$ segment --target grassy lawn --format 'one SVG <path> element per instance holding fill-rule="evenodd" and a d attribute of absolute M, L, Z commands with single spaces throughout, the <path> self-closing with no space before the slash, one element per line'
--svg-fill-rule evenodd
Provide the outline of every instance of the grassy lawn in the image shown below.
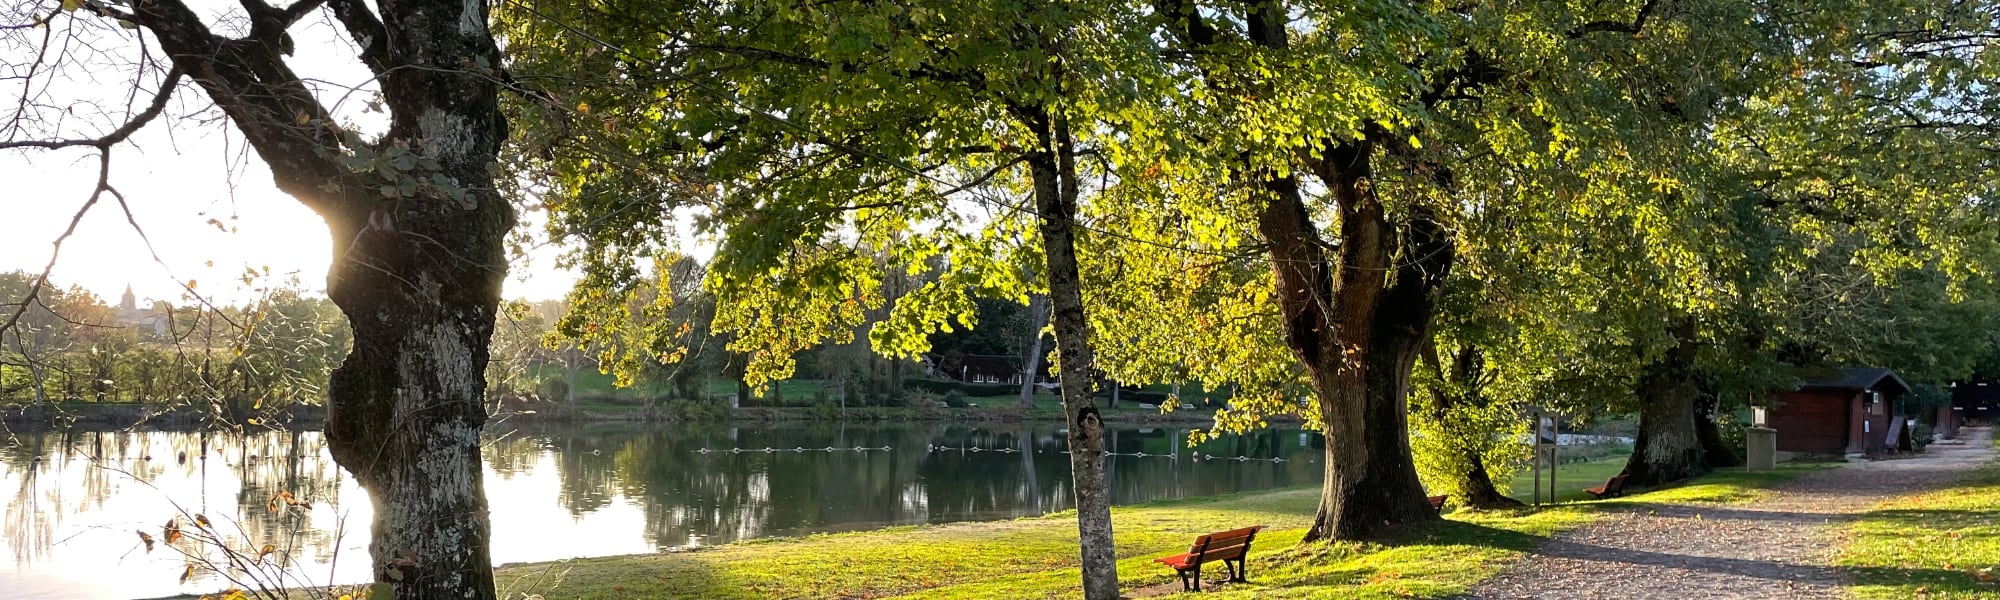
<path fill-rule="evenodd" d="M 1621 471 L 1628 461 L 1625 455 L 1590 462 L 1567 464 L 1558 467 L 1556 473 L 1557 500 L 1563 502 L 1589 500 L 1594 499 L 1581 490 L 1603 485 L 1607 479 Z M 1525 471 L 1514 477 L 1509 487 L 1508 495 L 1522 502 L 1530 502 L 1534 497 L 1534 475 L 1532 471 Z M 1546 473 L 1544 473 L 1544 493 L 1546 493 Z"/>
<path fill-rule="evenodd" d="M 693 552 L 596 558 L 500 567 L 499 582 L 510 594 L 537 593 L 553 598 L 1069 598 L 1079 596 L 1074 513 L 1063 513 L 1009 521 L 902 527 L 874 531 L 743 542 Z M 1253 524 L 1268 525 L 1250 559 L 1252 584 L 1238 584 L 1200 597 L 1247 598 L 1337 597 L 1341 598 L 1446 597 L 1460 594 L 1555 533 L 1590 522 L 1601 503 L 1579 502 L 1539 511 L 1459 512 L 1434 525 L 1410 529 L 1386 542 L 1298 546 L 1317 504 L 1317 489 L 1293 489 L 1151 503 L 1113 509 L 1121 582 L 1128 591 L 1153 585 L 1179 589 L 1172 571 L 1149 561 L 1181 551 L 1195 535 Z M 1805 471 L 1791 468 L 1773 473 L 1723 472 L 1680 486 L 1630 497 L 1629 501 L 1727 501 L 1755 497 L 1752 489 Z"/>
<path fill-rule="evenodd" d="M 1813 470 L 1828 468 L 1829 464 L 1787 463 L 1772 471 L 1753 472 L 1738 468 L 1721 469 L 1701 478 L 1646 493 L 1635 498 L 1615 499 L 1611 502 L 1634 501 L 1677 503 L 1735 503 L 1755 500 L 1765 493 L 1762 488 Z M 1626 466 L 1629 454 L 1587 462 L 1562 465 L 1558 468 L 1556 489 L 1558 502 L 1590 501 L 1595 499 L 1582 490 L 1602 485 Z M 1530 502 L 1534 496 L 1532 473 L 1524 472 L 1512 480 L 1508 495 L 1523 502 Z"/>
<path fill-rule="evenodd" d="M 1857 598 L 2000 598 L 2000 516 L 2000 465 L 1988 465 L 1964 481 L 1945 489 L 1891 500 L 1866 513 L 1848 529 L 1849 541 L 1836 564 L 1851 577 L 1852 591 Z"/>

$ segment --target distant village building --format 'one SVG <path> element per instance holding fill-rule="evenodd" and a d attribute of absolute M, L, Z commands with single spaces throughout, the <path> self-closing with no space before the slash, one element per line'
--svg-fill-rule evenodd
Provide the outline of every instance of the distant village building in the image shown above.
<path fill-rule="evenodd" d="M 164 337 L 168 334 L 171 321 L 171 312 L 164 303 L 157 303 L 149 310 L 141 310 L 138 306 L 136 297 L 129 283 L 122 295 L 117 309 L 112 315 L 114 325 L 136 327 L 144 336 Z"/>
<path fill-rule="evenodd" d="M 1024 378 L 1025 357 L 1010 355 L 990 355 L 949 352 L 924 356 L 924 361 L 933 376 L 975 384 L 1021 384 Z M 1048 377 L 1037 377 L 1039 384 Z"/>

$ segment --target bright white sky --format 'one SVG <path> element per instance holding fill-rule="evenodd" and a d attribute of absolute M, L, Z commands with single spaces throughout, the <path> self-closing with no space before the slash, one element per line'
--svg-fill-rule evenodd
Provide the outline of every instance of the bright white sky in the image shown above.
<path fill-rule="evenodd" d="M 237 303 L 256 297 L 253 287 L 280 284 L 294 275 L 305 289 L 323 291 L 331 244 L 322 219 L 275 188 L 265 163 L 245 149 L 240 135 L 213 111 L 204 93 L 185 82 L 166 114 L 114 151 L 111 184 L 123 192 L 163 263 L 153 261 L 142 239 L 108 195 L 87 215 L 64 246 L 52 277 L 58 284 L 83 286 L 114 304 L 128 283 L 140 298 L 185 302 L 178 281 L 196 280 L 200 292 L 222 302 Z M 49 258 L 52 244 L 87 197 L 98 173 L 94 149 L 0 151 L 0 270 L 39 272 Z M 292 29 L 298 49 L 290 64 L 305 78 L 364 86 L 370 77 L 322 12 Z M 72 67 L 60 72 L 46 102 L 96 101 L 119 107 L 130 88 L 130 69 Z M 537 246 L 527 263 L 513 265 L 504 293 L 508 298 L 549 299 L 564 295 L 576 276 L 554 268 L 555 247 Z M 385 124 L 381 115 L 361 112 L 366 92 L 353 94 L 335 112 L 340 119 L 361 123 L 365 132 L 378 133 Z M 111 118 L 88 120 L 80 111 L 76 124 L 65 126 L 66 137 L 95 137 L 116 127 Z M 242 10 L 229 0 L 189 0 L 198 13 L 213 16 Z M 0 65 L 20 66 L 33 58 L 16 45 L 0 45 Z M 10 106 L 20 97 L 20 83 L 0 80 L 0 96 Z M 246 268 L 268 268 L 272 276 L 247 286 L 241 281 Z M 122 40 L 99 39 L 94 45 L 138 51 L 128 32 Z M 541 214 L 522 214 L 522 227 L 540 231 Z M 333 102 L 348 90 L 326 85 L 322 102 Z M 235 229 L 233 233 L 217 228 L 210 218 Z"/>

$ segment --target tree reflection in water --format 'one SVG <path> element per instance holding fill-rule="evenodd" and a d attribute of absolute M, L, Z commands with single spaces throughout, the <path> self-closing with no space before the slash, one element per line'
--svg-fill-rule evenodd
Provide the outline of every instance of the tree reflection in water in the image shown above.
<path fill-rule="evenodd" d="M 750 424 L 704 423 L 657 425 L 610 423 L 510 425 L 492 428 L 485 446 L 496 562 L 521 562 L 717 544 L 751 538 L 866 529 L 892 525 L 1022 517 L 1067 509 L 1071 501 L 1063 434 L 1051 424 Z M 12 565 L 0 566 L 0 586 L 29 597 L 132 597 L 204 592 L 220 586 L 212 576 L 176 586 L 182 565 L 171 552 L 144 553 L 133 530 L 157 531 L 178 506 L 208 516 L 234 537 L 238 526 L 248 545 L 289 548 L 313 582 L 365 580 L 365 528 L 372 510 L 361 491 L 331 462 L 319 432 L 260 430 L 247 433 L 71 430 L 17 434 L 0 445 L 0 485 L 14 491 L 6 503 L 4 543 Z M 1315 438 L 1290 430 L 1224 437 L 1193 449 L 1180 447 L 1187 430 L 1127 428 L 1110 431 L 1113 497 L 1119 503 L 1313 484 L 1321 474 Z M 314 503 L 304 514 L 266 509 L 280 491 Z M 333 574 L 328 564 L 337 549 L 347 557 Z M 1236 456 L 1286 461 L 1235 461 Z"/>

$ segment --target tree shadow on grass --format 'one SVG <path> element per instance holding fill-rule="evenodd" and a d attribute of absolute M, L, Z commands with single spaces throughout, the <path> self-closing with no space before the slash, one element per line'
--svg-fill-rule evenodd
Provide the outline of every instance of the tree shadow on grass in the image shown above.
<path fill-rule="evenodd" d="M 1760 510 L 1730 507 L 1725 505 L 1706 505 L 1627 503 L 1625 504 L 1606 504 L 1602 509 L 1629 512 L 1641 512 L 1649 515 L 1673 518 L 1698 518 L 1706 520 L 1735 521 L 1751 521 L 1763 523 L 1815 526 L 1854 520 L 1858 515 L 1850 513 L 1838 513 Z"/>

